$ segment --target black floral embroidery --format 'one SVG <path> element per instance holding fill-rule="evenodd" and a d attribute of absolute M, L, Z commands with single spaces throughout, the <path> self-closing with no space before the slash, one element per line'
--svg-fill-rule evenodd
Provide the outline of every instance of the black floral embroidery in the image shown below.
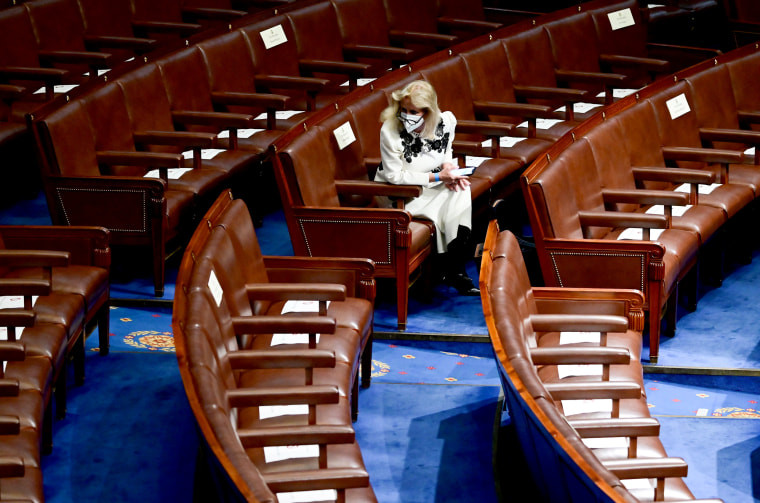
<path fill-rule="evenodd" d="M 403 156 L 406 162 L 411 162 L 413 157 L 417 157 L 423 150 L 427 152 L 433 151 L 442 152 L 445 150 L 449 142 L 450 132 L 444 133 L 444 124 L 441 118 L 436 128 L 435 135 L 435 139 L 423 139 L 418 135 L 409 133 L 405 130 L 401 131 L 400 135 L 402 142 L 403 152 Z"/>

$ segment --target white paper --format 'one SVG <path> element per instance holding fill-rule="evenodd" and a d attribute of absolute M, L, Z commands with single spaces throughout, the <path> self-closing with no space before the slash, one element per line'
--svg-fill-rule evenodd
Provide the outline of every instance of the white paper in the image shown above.
<path fill-rule="evenodd" d="M 468 166 L 472 166 L 477 167 L 481 165 L 484 161 L 492 159 L 489 157 L 467 156 L 465 156 L 465 164 Z"/>
<path fill-rule="evenodd" d="M 264 131 L 264 129 L 247 128 L 245 129 L 237 129 L 237 138 L 248 138 L 252 136 L 257 133 Z M 230 138 L 230 130 L 224 130 L 217 135 L 218 138 Z"/>
<path fill-rule="evenodd" d="M 744 151 L 744 154 L 749 155 L 754 155 L 755 153 L 755 147 L 751 147 Z"/>
<path fill-rule="evenodd" d="M 208 286 L 211 294 L 215 301 L 218 307 L 220 306 L 223 299 L 223 290 L 219 281 L 214 271 L 212 269 L 208 282 Z"/>
<path fill-rule="evenodd" d="M 308 503 L 318 501 L 318 502 L 325 501 L 337 501 L 337 491 L 333 489 L 327 489 L 325 490 L 304 491 L 283 493 L 277 493 L 277 498 L 280 503 Z"/>
<path fill-rule="evenodd" d="M 627 449 L 629 446 L 629 439 L 626 437 L 603 437 L 601 438 L 583 438 L 582 440 L 585 445 L 591 449 L 614 448 L 619 448 Z"/>
<path fill-rule="evenodd" d="M 202 159 L 208 160 L 213 159 L 217 155 L 225 151 L 224 149 L 201 149 L 200 154 Z M 183 158 L 188 159 L 192 159 L 194 155 L 192 149 L 187 151 L 183 151 L 182 154 Z"/>
<path fill-rule="evenodd" d="M 559 123 L 564 121 L 557 119 L 551 119 L 537 118 L 536 121 L 536 128 L 545 130 L 550 128 Z M 525 121 L 517 126 L 518 127 L 526 128 L 529 126 L 529 122 Z"/>
<path fill-rule="evenodd" d="M 612 411 L 612 399 L 587 399 L 583 400 L 561 400 L 563 410 L 566 417 L 588 413 L 607 413 Z"/>
<path fill-rule="evenodd" d="M 620 88 L 616 88 L 612 90 L 613 98 L 620 99 L 630 95 L 638 91 L 640 89 Z M 603 97 L 607 94 L 604 91 L 597 94 L 597 97 Z"/>
<path fill-rule="evenodd" d="M 289 459 L 308 458 L 319 457 L 319 445 L 293 445 L 291 446 L 268 446 L 264 447 L 265 462 L 270 463 Z"/>
<path fill-rule="evenodd" d="M 599 364 L 572 364 L 568 365 L 558 365 L 557 368 L 559 378 L 562 379 L 573 376 L 601 376 L 603 372 L 603 365 Z"/>
<path fill-rule="evenodd" d="M 271 48 L 287 42 L 287 38 L 283 29 L 282 25 L 278 25 L 261 32 L 260 33 L 263 42 L 266 49 L 271 49 Z"/>
<path fill-rule="evenodd" d="M 635 20 L 629 7 L 625 9 L 608 13 L 608 18 L 610 22 L 612 31 L 615 31 L 635 24 Z"/>
<path fill-rule="evenodd" d="M 680 217 L 684 215 L 692 206 L 690 205 L 679 205 L 677 206 L 671 206 L 672 215 Z M 647 209 L 646 213 L 656 215 L 665 215 L 665 205 L 656 205 Z"/>
<path fill-rule="evenodd" d="M 298 110 L 285 110 L 283 111 L 275 111 L 275 118 L 278 120 L 284 120 L 301 113 L 304 113 L 304 111 Z M 267 118 L 267 114 L 268 113 L 264 112 L 255 117 L 256 120 L 262 120 Z"/>
<path fill-rule="evenodd" d="M 643 229 L 639 228 L 627 228 L 618 236 L 617 240 L 643 240 Z M 657 240 L 662 233 L 667 229 L 652 228 L 654 229 L 649 229 L 650 233 L 650 241 Z"/>
<path fill-rule="evenodd" d="M 178 179 L 187 172 L 192 170 L 194 168 L 168 168 L 167 171 L 167 179 Z M 154 169 L 145 174 L 144 177 L 149 178 L 160 178 L 160 173 L 158 169 Z"/>
<path fill-rule="evenodd" d="M 289 344 L 309 344 L 309 334 L 304 333 L 300 334 L 288 334 L 280 333 L 278 334 L 273 334 L 270 344 L 270 346 L 284 345 Z M 318 344 L 320 339 L 320 334 L 316 334 L 315 340 Z"/>
<path fill-rule="evenodd" d="M 688 113 L 691 110 L 687 99 L 684 93 L 677 96 L 666 101 L 666 105 L 673 120 Z"/>
<path fill-rule="evenodd" d="M 460 168 L 452 170 L 451 173 L 456 176 L 464 176 L 471 175 L 473 172 L 475 168 L 473 167 L 468 167 L 464 168 Z"/>
<path fill-rule="evenodd" d="M 319 311 L 319 301 L 313 300 L 306 301 L 300 300 L 288 300 L 284 305 L 281 312 L 283 314 L 295 312 L 318 313 Z M 327 300 L 327 307 L 329 307 L 330 302 Z"/>
<path fill-rule="evenodd" d="M 559 345 L 578 343 L 589 343 L 600 344 L 601 340 L 601 332 L 579 332 L 570 331 L 566 332 L 560 332 Z"/>
<path fill-rule="evenodd" d="M 54 85 L 53 89 L 55 93 L 62 93 L 60 94 L 66 93 L 77 87 L 77 85 Z M 44 94 L 46 91 L 45 87 L 41 87 L 34 92 L 34 94 Z"/>
<path fill-rule="evenodd" d="M 717 188 L 723 185 L 718 183 L 714 183 L 710 185 L 698 184 L 698 194 L 709 194 Z M 674 189 L 677 192 L 686 193 L 690 193 L 691 189 L 691 184 L 686 183 L 679 186 Z"/>
<path fill-rule="evenodd" d="M 357 85 L 359 86 L 363 86 L 368 84 L 374 81 L 376 79 L 374 78 L 360 78 L 358 79 L 357 80 Z M 339 85 L 346 87 L 348 87 L 350 83 L 351 82 L 347 81 Z"/>
<path fill-rule="evenodd" d="M 511 147 L 525 140 L 527 138 L 521 137 L 503 136 L 499 138 L 499 147 Z M 492 145 L 492 141 L 493 140 L 489 139 L 482 142 L 481 145 L 483 147 L 490 148 Z"/>
<path fill-rule="evenodd" d="M 591 103 L 580 102 L 572 104 L 574 112 L 581 113 L 585 113 L 589 111 L 602 106 L 601 104 Z M 561 112 L 565 112 L 567 106 L 562 106 L 554 111 Z"/>
<path fill-rule="evenodd" d="M 289 415 L 304 415 L 308 414 L 309 404 L 297 404 L 295 405 L 267 406 L 259 406 L 259 417 L 261 420 Z"/>
<path fill-rule="evenodd" d="M 332 131 L 335 137 L 338 144 L 340 150 L 342 150 L 349 145 L 356 141 L 356 138 L 349 122 L 345 122 L 340 126 Z"/>

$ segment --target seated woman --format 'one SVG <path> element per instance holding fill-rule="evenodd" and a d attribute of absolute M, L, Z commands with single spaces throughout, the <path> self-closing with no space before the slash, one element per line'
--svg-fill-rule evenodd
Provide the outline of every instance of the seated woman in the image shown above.
<path fill-rule="evenodd" d="M 474 248 L 470 242 L 472 223 L 472 209 L 469 179 L 457 172 L 452 153 L 456 122 L 455 116 L 449 111 L 441 112 L 438 105 L 436 92 L 428 82 L 419 80 L 393 92 L 391 103 L 381 114 L 380 144 L 382 161 L 374 180 L 397 184 L 419 185 L 423 187 L 422 194 L 405 205 L 405 209 L 414 216 L 428 219 L 435 223 L 439 265 L 436 269 L 442 271 L 444 282 L 453 287 L 462 295 L 479 295 L 479 291 L 467 274 L 465 267 L 474 254 Z"/>

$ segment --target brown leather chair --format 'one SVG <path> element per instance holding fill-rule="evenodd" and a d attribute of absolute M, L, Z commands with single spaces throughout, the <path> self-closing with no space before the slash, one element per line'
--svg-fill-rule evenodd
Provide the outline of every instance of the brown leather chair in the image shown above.
<path fill-rule="evenodd" d="M 334 257 L 364 257 L 375 261 L 375 276 L 394 278 L 396 282 L 398 325 L 401 330 L 406 329 L 408 291 L 411 274 L 418 270 L 431 251 L 434 228 L 431 221 L 414 221 L 409 214 L 400 209 L 341 207 L 338 192 L 360 192 L 366 195 L 381 195 L 403 197 L 414 197 L 419 194 L 419 187 L 396 186 L 372 182 L 362 185 L 354 183 L 344 184 L 336 179 L 335 163 L 326 135 L 315 130 L 299 136 L 277 153 L 274 164 L 284 210 L 296 255 Z"/>
<path fill-rule="evenodd" d="M 179 37 L 186 37 L 198 32 L 203 28 L 200 24 L 185 22 L 179 2 L 175 0 L 161 0 L 157 1 L 147 0 L 130 0 L 132 25 L 136 36 L 154 38 L 162 42 L 168 42 Z"/>
<path fill-rule="evenodd" d="M 144 54 L 158 47 L 156 39 L 141 37 L 136 37 L 131 21 L 131 6 L 129 0 L 121 0 L 104 3 L 97 0 L 77 0 L 84 26 L 84 37 L 86 42 L 91 38 L 108 41 L 108 50 L 117 61 L 125 61 L 132 57 Z"/>

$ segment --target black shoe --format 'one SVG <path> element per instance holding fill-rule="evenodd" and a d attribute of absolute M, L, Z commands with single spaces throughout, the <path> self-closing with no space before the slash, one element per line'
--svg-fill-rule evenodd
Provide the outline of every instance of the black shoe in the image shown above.
<path fill-rule="evenodd" d="M 476 296 L 480 295 L 480 290 L 475 287 L 470 277 L 463 273 L 457 273 L 459 274 L 447 275 L 444 279 L 444 283 L 456 289 L 460 295 L 471 296 Z"/>

